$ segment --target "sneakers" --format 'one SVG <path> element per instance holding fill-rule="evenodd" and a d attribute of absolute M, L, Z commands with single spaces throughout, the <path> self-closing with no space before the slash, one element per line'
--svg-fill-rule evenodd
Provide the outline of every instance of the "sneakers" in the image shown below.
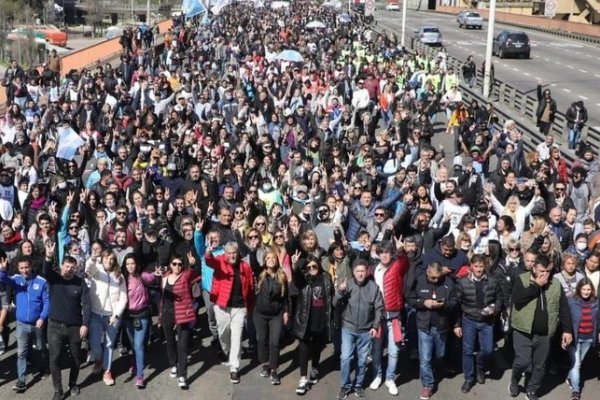
<path fill-rule="evenodd" d="M 111 386 L 115 384 L 115 382 L 110 371 L 106 371 L 103 376 L 103 380 L 104 382 L 107 386 Z"/>
<path fill-rule="evenodd" d="M 305 395 L 308 389 L 309 383 L 306 377 L 301 377 L 301 380 L 300 378 L 298 386 L 296 389 L 296 394 L 299 395 Z"/>
<path fill-rule="evenodd" d="M 474 382 L 464 381 L 464 382 L 461 388 L 462 393 L 469 393 L 472 388 L 473 388 L 474 384 Z"/>
<path fill-rule="evenodd" d="M 269 377 L 269 370 L 270 372 L 268 365 L 267 366 L 266 364 L 261 367 L 260 374 L 261 377 L 265 378 Z"/>
<path fill-rule="evenodd" d="M 144 388 L 145 386 L 145 382 L 143 377 L 138 376 L 138 377 L 135 378 L 135 386 L 139 388 Z"/>
<path fill-rule="evenodd" d="M 182 376 L 181 376 L 176 380 L 178 380 L 178 384 L 179 388 L 184 389 L 185 389 L 189 386 L 187 386 L 186 378 Z"/>
<path fill-rule="evenodd" d="M 16 392 L 16 393 L 20 393 L 24 392 L 27 388 L 26 384 L 24 382 L 18 381 L 12 386 L 12 390 Z"/>
<path fill-rule="evenodd" d="M 76 384 L 74 385 L 70 385 L 70 396 L 78 396 L 80 393 L 80 388 Z"/>
<path fill-rule="evenodd" d="M 387 387 L 390 394 L 394 396 L 398 395 L 399 392 L 394 380 L 386 380 L 385 382 L 385 386 Z"/>
<path fill-rule="evenodd" d="M 512 379 L 510 383 L 509 382 L 508 391 L 510 396 L 513 397 L 517 397 L 519 394 L 519 386 L 517 382 L 513 382 Z"/>
<path fill-rule="evenodd" d="M 565 382 L 568 386 L 571 391 L 573 391 L 573 388 L 570 378 L 567 377 L 565 380 Z"/>
<path fill-rule="evenodd" d="M 423 389 L 421 390 L 419 398 L 422 400 L 429 400 L 431 397 L 433 393 L 433 392 L 432 388 L 427 387 L 423 387 Z"/>
<path fill-rule="evenodd" d="M 579 392 L 575 391 L 573 391 L 571 395 L 571 400 L 579 400 L 581 399 L 580 394 Z"/>
<path fill-rule="evenodd" d="M 176 378 L 177 376 L 177 367 L 175 366 L 170 369 L 169 374 L 171 378 Z"/>
<path fill-rule="evenodd" d="M 102 362 L 100 361 L 95 361 L 93 366 L 92 373 L 92 374 L 96 374 L 96 375 L 101 373 L 102 371 Z"/>
<path fill-rule="evenodd" d="M 365 397 L 365 393 L 363 388 L 355 388 L 354 393 L 357 398 L 363 398 Z"/>
<path fill-rule="evenodd" d="M 309 375 L 309 382 L 314 385 L 314 384 L 318 383 L 319 379 L 319 373 L 318 369 L 314 368 L 312 368 Z"/>
<path fill-rule="evenodd" d="M 270 378 L 272 386 L 273 385 L 280 385 L 281 383 L 280 377 L 279 376 L 276 370 L 272 370 L 270 373 Z"/>
<path fill-rule="evenodd" d="M 369 387 L 372 390 L 376 390 L 381 386 L 382 382 L 382 377 L 378 375 L 374 378 Z"/>
<path fill-rule="evenodd" d="M 230 374 L 230 379 L 231 383 L 236 384 L 240 383 L 240 377 L 238 372 L 236 371 L 231 371 Z"/>
<path fill-rule="evenodd" d="M 529 392 L 527 393 L 526 394 L 526 399 L 529 400 L 537 400 L 539 399 L 535 392 Z"/>
<path fill-rule="evenodd" d="M 347 398 L 350 391 L 351 390 L 344 387 L 342 387 L 337 395 L 336 399 L 339 400 L 344 400 Z"/>

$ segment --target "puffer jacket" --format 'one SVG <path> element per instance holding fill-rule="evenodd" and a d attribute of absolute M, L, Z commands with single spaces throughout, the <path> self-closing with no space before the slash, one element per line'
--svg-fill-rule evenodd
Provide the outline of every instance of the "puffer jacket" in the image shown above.
<path fill-rule="evenodd" d="M 303 339 L 307 332 L 310 313 L 311 309 L 312 294 L 312 288 L 309 277 L 301 268 L 296 268 L 292 274 L 292 283 L 290 286 L 290 296 L 295 299 L 295 310 L 293 324 L 294 335 L 299 339 Z M 326 324 L 326 336 L 330 338 L 331 332 L 333 290 L 333 285 L 328 273 L 324 271 L 321 271 L 326 289 L 324 294 L 325 300 Z"/>
<path fill-rule="evenodd" d="M 192 292 L 191 288 L 192 284 L 199 281 L 200 277 L 196 271 L 186 268 L 181 273 L 180 277 L 178 278 L 173 286 L 175 324 L 182 324 L 194 322 L 196 317 L 196 313 L 193 304 Z M 163 291 L 167 283 L 167 279 L 170 274 L 166 273 L 162 278 L 161 287 Z M 162 307 L 164 296 L 161 300 L 161 314 L 162 312 Z"/>
<path fill-rule="evenodd" d="M 102 316 L 110 316 L 121 317 L 126 308 L 127 302 L 127 290 L 125 280 L 123 277 L 118 278 L 114 273 L 107 273 L 101 263 L 96 261 L 93 257 L 86 261 L 85 270 L 90 282 L 90 292 L 91 308 L 92 312 Z"/>
<path fill-rule="evenodd" d="M 360 284 L 355 279 L 347 280 L 347 286 L 344 291 L 337 291 L 332 302 L 335 308 L 339 305 L 345 303 L 342 315 L 342 326 L 345 328 L 355 332 L 364 332 L 373 329 L 378 329 L 383 315 L 383 299 L 380 291 L 375 281 L 371 279 L 367 279 Z"/>
<path fill-rule="evenodd" d="M 456 294 L 458 301 L 461 306 L 462 314 L 468 316 L 471 320 L 480 321 L 490 321 L 495 316 L 486 316 L 481 314 L 481 309 L 477 307 L 476 288 L 471 273 L 468 276 L 458 279 L 456 286 Z M 482 277 L 484 281 L 483 293 L 484 297 L 483 302 L 485 308 L 493 303 L 496 311 L 502 310 L 503 296 L 502 287 L 499 280 L 494 276 L 487 274 Z M 456 325 L 460 324 L 460 319 L 458 319 Z"/>

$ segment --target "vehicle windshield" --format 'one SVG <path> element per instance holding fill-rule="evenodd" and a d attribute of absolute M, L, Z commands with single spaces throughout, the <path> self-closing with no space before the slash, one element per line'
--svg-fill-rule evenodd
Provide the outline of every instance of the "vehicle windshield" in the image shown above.
<path fill-rule="evenodd" d="M 436 28 L 423 28 L 423 32 L 426 33 L 437 33 L 440 31 Z"/>

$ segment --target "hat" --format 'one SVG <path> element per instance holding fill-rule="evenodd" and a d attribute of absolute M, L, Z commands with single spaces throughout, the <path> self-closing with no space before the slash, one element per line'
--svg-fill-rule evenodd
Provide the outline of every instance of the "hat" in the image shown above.
<path fill-rule="evenodd" d="M 453 164 L 454 167 L 458 166 L 462 166 L 463 164 L 463 159 L 462 157 L 457 155 L 457 156 L 454 157 Z"/>
<path fill-rule="evenodd" d="M 470 149 L 470 151 L 471 153 L 476 152 L 481 153 L 481 149 L 477 146 L 472 146 Z"/>
<path fill-rule="evenodd" d="M 145 233 L 149 236 L 157 236 L 158 233 L 157 233 L 156 229 L 152 228 L 150 228 L 145 231 Z"/>
<path fill-rule="evenodd" d="M 456 196 L 463 197 L 464 197 L 465 193 L 464 189 L 459 187 L 460 188 L 456 188 L 455 192 L 454 192 Z"/>
<path fill-rule="evenodd" d="M 299 193 L 301 192 L 308 193 L 308 189 L 306 185 L 300 185 L 296 188 L 296 192 Z"/>

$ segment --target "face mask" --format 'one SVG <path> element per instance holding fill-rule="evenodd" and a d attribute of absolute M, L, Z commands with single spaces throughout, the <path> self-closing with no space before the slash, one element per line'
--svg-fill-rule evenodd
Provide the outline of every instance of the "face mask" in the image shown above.
<path fill-rule="evenodd" d="M 587 243 L 581 242 L 577 242 L 576 245 L 577 250 L 582 251 L 582 252 L 586 250 L 588 246 L 587 247 Z"/>
<path fill-rule="evenodd" d="M 58 185 L 57 185 L 59 189 L 65 189 L 67 187 L 67 183 L 63 181 L 64 182 L 59 182 Z"/>
<path fill-rule="evenodd" d="M 268 191 L 271 190 L 272 186 L 271 184 L 263 184 L 262 187 L 264 191 Z"/>

